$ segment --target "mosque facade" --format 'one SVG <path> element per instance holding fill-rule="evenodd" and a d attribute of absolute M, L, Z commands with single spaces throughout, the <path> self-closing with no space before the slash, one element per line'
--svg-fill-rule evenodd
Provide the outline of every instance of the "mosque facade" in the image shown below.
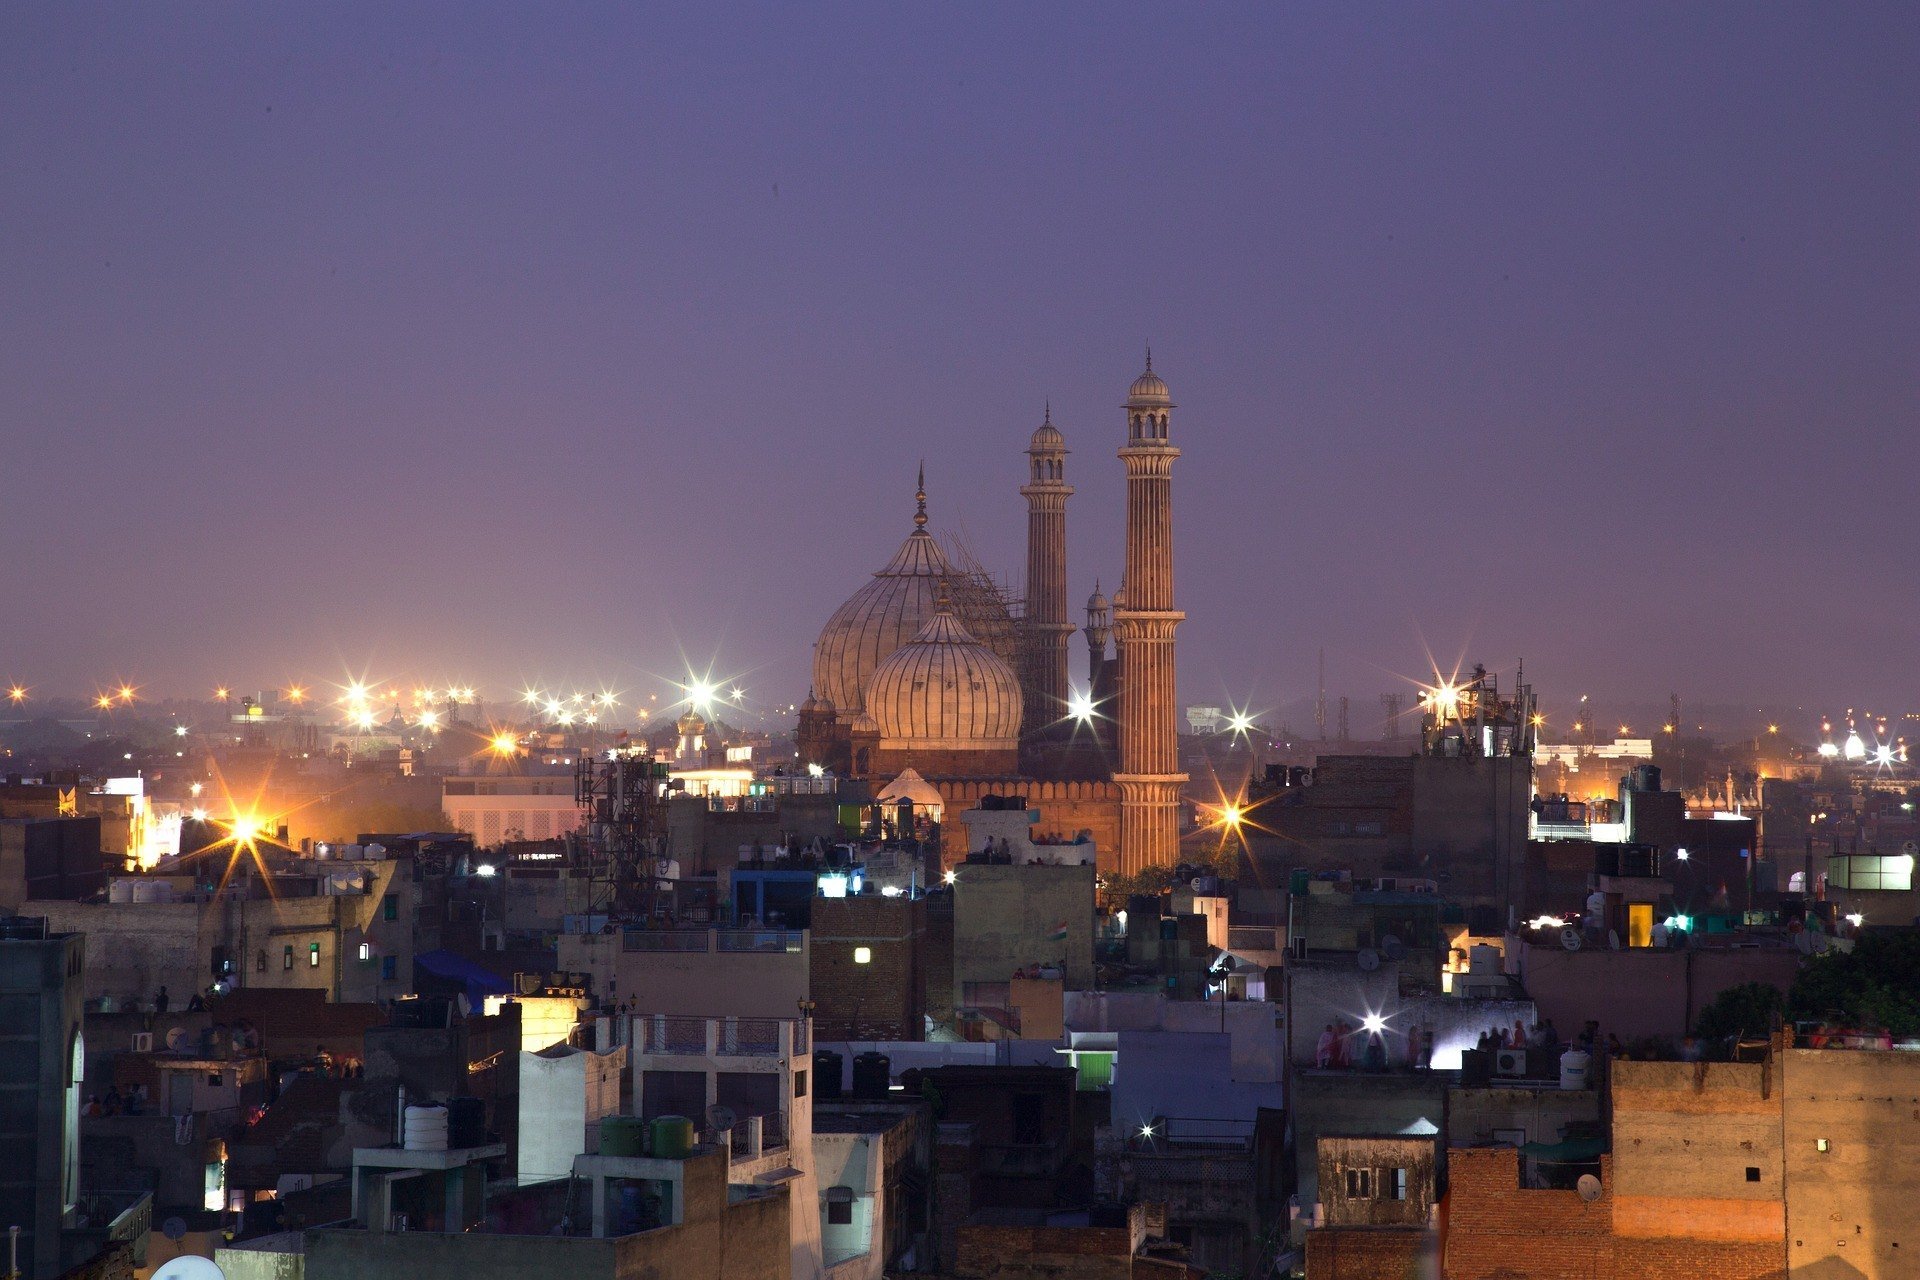
<path fill-rule="evenodd" d="M 1084 830 L 1094 839 L 1102 868 L 1123 875 L 1177 862 L 1181 775 L 1177 758 L 1174 633 L 1183 616 L 1174 607 L 1171 502 L 1170 394 L 1148 357 L 1146 371 L 1131 384 L 1125 406 L 1127 437 L 1118 455 L 1128 474 L 1124 577 L 1110 602 L 1096 584 L 1086 609 L 1087 677 L 1078 689 L 1069 677 L 1074 624 L 1068 620 L 1066 441 L 1047 410 L 1026 451 L 1028 527 L 1025 594 L 1015 601 L 963 556 L 945 549 L 929 530 L 923 470 L 911 530 L 893 557 L 831 615 L 815 644 L 810 694 L 800 708 L 797 740 L 803 761 L 882 786 L 911 768 L 941 793 L 950 815 L 990 794 L 1021 795 L 1041 814 L 1034 830 L 1069 838 Z M 947 855 L 966 852 L 963 823 L 945 823 Z"/>

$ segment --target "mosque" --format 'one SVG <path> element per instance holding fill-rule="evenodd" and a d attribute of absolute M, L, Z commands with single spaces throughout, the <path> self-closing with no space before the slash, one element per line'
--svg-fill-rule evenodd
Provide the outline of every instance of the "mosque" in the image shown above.
<path fill-rule="evenodd" d="M 1024 598 L 1013 599 L 963 553 L 944 548 L 929 531 L 923 470 L 911 530 L 893 557 L 830 616 L 814 648 L 812 690 L 799 712 L 797 739 L 803 761 L 873 783 L 879 795 L 902 784 L 935 790 L 949 819 L 990 795 L 1022 795 L 1039 814 L 1038 833 L 1092 834 L 1103 870 L 1125 875 L 1179 861 L 1178 818 L 1183 775 L 1177 757 L 1174 634 L 1184 615 L 1173 607 L 1171 466 L 1181 453 L 1169 441 L 1170 395 L 1147 354 L 1146 370 L 1132 383 L 1124 406 L 1127 438 L 1118 453 L 1127 474 L 1124 575 L 1110 602 L 1096 586 L 1086 605 L 1086 681 L 1077 690 L 1068 673 L 1074 624 L 1068 620 L 1066 569 L 1066 444 L 1049 411 L 1028 445 L 1028 538 Z M 944 852 L 950 858 L 967 848 L 963 823 L 944 822 Z"/>

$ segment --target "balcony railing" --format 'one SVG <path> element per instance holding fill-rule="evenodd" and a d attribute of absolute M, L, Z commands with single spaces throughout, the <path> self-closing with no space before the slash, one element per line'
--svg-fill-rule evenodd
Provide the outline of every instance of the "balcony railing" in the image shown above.
<path fill-rule="evenodd" d="M 796 1057 L 809 1052 L 808 1024 L 802 1019 L 757 1018 L 711 1018 L 695 1016 L 636 1013 L 633 1017 L 628 1042 L 646 1053 L 714 1057 Z"/>
<path fill-rule="evenodd" d="M 677 929 L 636 929 L 625 931 L 622 936 L 622 950 L 629 953 L 744 953 L 774 955 L 799 954 L 804 950 L 804 933 L 799 930 L 681 928 Z"/>

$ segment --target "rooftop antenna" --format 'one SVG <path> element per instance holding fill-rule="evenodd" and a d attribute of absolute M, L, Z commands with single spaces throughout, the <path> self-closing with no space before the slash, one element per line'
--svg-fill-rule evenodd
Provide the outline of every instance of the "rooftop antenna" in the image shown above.
<path fill-rule="evenodd" d="M 1404 696 L 1398 692 L 1390 692 L 1380 695 L 1379 700 L 1385 715 L 1383 738 L 1388 741 L 1396 741 L 1399 736 L 1399 720 Z"/>
<path fill-rule="evenodd" d="M 1315 722 L 1319 740 L 1325 741 L 1327 737 L 1327 717 L 1326 694 L 1324 675 L 1324 646 L 1319 650 L 1318 665 L 1318 681 L 1315 708 Z"/>

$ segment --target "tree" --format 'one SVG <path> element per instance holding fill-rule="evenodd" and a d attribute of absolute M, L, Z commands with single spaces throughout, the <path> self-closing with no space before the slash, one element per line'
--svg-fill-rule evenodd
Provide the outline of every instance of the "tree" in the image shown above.
<path fill-rule="evenodd" d="M 1751 1039 L 1765 1037 L 1771 1030 L 1775 1018 L 1784 1012 L 1785 1002 L 1783 995 L 1775 986 L 1760 982 L 1748 982 L 1721 991 L 1701 1011 L 1696 1020 L 1694 1031 L 1697 1036 L 1711 1040 L 1722 1040 L 1732 1037 Z"/>
<path fill-rule="evenodd" d="M 1887 933 L 1860 936 L 1850 952 L 1833 951 L 1808 961 L 1796 978 L 1788 994 L 1787 1007 L 1796 1019 L 1833 1021 L 1886 1030 L 1897 1036 L 1920 1035 L 1920 932 Z"/>

